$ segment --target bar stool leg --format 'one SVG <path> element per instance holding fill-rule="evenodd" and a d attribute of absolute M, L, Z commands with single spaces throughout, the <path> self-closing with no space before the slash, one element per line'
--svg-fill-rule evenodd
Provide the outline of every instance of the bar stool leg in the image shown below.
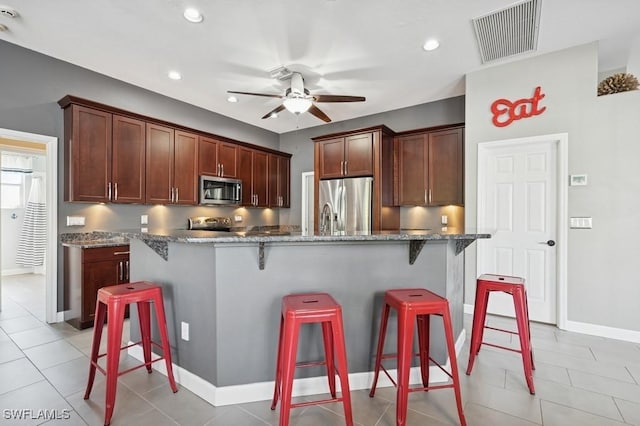
<path fill-rule="evenodd" d="M 295 373 L 298 340 L 299 324 L 294 320 L 289 320 L 285 319 L 284 329 L 283 358 L 282 362 L 281 399 L 281 406 L 279 420 L 279 426 L 288 426 L 291 407 L 290 406 L 291 402 L 293 382 Z"/>
<path fill-rule="evenodd" d="M 532 374 L 532 352 L 530 344 L 530 339 L 528 319 L 526 312 L 525 296 L 521 290 L 515 289 L 513 295 L 515 306 L 517 325 L 524 370 L 526 381 L 531 394 L 534 395 L 535 391 Z"/>
<path fill-rule="evenodd" d="M 284 350 L 283 345 L 284 323 L 284 317 L 281 315 L 278 346 L 276 362 L 276 371 L 275 378 L 274 393 L 272 402 L 271 406 L 271 410 L 275 410 L 280 394 L 282 379 L 282 355 Z"/>
<path fill-rule="evenodd" d="M 109 425 L 114 410 L 118 376 L 120 352 L 121 348 L 122 326 L 124 319 L 124 313 L 125 305 L 117 302 L 109 303 L 108 310 L 109 312 L 107 352 L 106 359 L 107 359 L 106 372 L 106 384 L 105 425 Z"/>
<path fill-rule="evenodd" d="M 139 319 L 139 323 L 142 341 L 142 344 L 144 359 L 148 373 L 152 373 L 151 360 L 151 338 L 150 315 L 150 309 L 149 302 L 137 302 L 137 306 Z"/>
<path fill-rule="evenodd" d="M 413 341 L 414 315 L 408 314 L 405 309 L 399 309 L 398 314 L 398 364 L 397 368 L 398 374 L 397 380 L 398 384 L 397 393 L 396 420 L 397 426 L 404 426 L 406 421 L 409 387 L 409 376 L 413 351 Z"/>
<path fill-rule="evenodd" d="M 525 316 L 526 316 L 525 320 L 527 325 L 527 329 L 529 334 L 528 339 L 529 337 L 529 343 L 530 349 L 529 353 L 531 360 L 531 366 L 532 370 L 535 370 L 535 366 L 533 352 L 531 341 L 530 323 L 528 315 L 528 302 L 526 288 L 524 291 Z"/>
<path fill-rule="evenodd" d="M 374 397 L 381 366 L 384 344 L 390 309 L 390 307 L 388 304 L 384 303 L 383 311 L 381 315 L 381 323 L 379 332 L 375 363 L 374 370 L 374 377 L 372 385 L 369 396 Z"/>
<path fill-rule="evenodd" d="M 345 416 L 346 426 L 353 426 L 352 405 L 351 407 L 350 390 L 348 376 L 348 370 L 346 356 L 346 351 L 344 333 L 341 317 L 330 322 L 333 329 L 333 333 L 338 367 L 338 371 L 341 387 L 341 394 Z"/>
<path fill-rule="evenodd" d="M 417 315 L 417 323 L 419 343 L 419 349 L 420 367 L 423 386 L 428 388 L 429 382 L 429 350 L 430 328 L 430 315 Z M 425 392 L 429 391 L 425 388 Z"/>
<path fill-rule="evenodd" d="M 172 364 L 171 351 L 168 336 L 164 306 L 161 291 L 154 299 L 154 304 L 158 326 L 160 333 L 160 337 L 162 346 L 163 356 L 165 360 L 165 364 L 170 385 L 173 392 L 175 394 L 178 390 L 173 373 Z"/>
<path fill-rule="evenodd" d="M 94 382 L 96 370 L 96 365 L 99 352 L 102 333 L 106 315 L 106 307 L 101 301 L 97 301 L 94 319 L 94 326 L 93 337 L 90 360 L 90 367 L 87 386 L 84 397 L 85 400 L 89 398 Z"/>
<path fill-rule="evenodd" d="M 335 399 L 336 395 L 335 374 L 334 349 L 333 345 L 334 339 L 334 335 L 332 331 L 332 326 L 331 322 L 326 321 L 322 323 L 322 327 L 325 355 L 325 359 L 328 381 L 331 397 Z"/>
<path fill-rule="evenodd" d="M 484 329 L 486 318 L 486 312 L 489 292 L 484 289 L 480 284 L 476 290 L 475 303 L 472 326 L 472 333 L 468 364 L 466 374 L 470 376 L 475 359 L 480 350 L 482 342 Z"/>
<path fill-rule="evenodd" d="M 455 350 L 455 344 L 453 338 L 452 326 L 448 304 L 447 304 L 444 312 L 442 315 L 445 331 L 445 335 L 447 343 L 448 353 L 451 366 L 451 372 L 457 408 L 461 425 L 462 426 L 466 426 L 466 419 L 464 415 L 461 394 L 457 361 Z"/>

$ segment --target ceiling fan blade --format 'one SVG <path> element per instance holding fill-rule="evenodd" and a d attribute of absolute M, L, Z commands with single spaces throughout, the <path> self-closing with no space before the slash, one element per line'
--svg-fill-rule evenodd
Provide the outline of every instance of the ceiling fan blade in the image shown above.
<path fill-rule="evenodd" d="M 276 114 L 280 112 L 285 109 L 285 107 L 282 103 L 281 105 L 277 107 L 262 117 L 262 119 L 266 119 L 271 117 L 274 114 Z"/>
<path fill-rule="evenodd" d="M 314 95 L 315 102 L 361 102 L 366 100 L 366 97 L 354 96 L 332 95 Z"/>
<path fill-rule="evenodd" d="M 324 112 L 319 109 L 316 105 L 312 104 L 308 111 L 308 112 L 325 122 L 331 122 L 331 120 Z"/>
<path fill-rule="evenodd" d="M 283 98 L 283 96 L 279 95 L 271 94 L 255 93 L 251 92 L 231 91 L 227 91 L 227 93 L 235 94 L 239 94 L 257 96 L 267 97 L 278 98 Z"/>

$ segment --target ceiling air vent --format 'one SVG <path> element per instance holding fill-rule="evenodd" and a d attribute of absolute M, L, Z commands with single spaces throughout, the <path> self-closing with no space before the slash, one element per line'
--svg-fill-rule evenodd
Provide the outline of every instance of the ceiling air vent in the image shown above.
<path fill-rule="evenodd" d="M 474 19 L 473 22 L 482 62 L 485 63 L 536 50 L 537 44 L 541 4 L 542 0 L 527 0 L 508 7 Z"/>

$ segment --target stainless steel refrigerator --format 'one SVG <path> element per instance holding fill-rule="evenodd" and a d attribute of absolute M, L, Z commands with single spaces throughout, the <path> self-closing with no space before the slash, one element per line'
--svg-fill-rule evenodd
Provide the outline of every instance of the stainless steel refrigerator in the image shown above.
<path fill-rule="evenodd" d="M 322 180 L 319 183 L 318 225 L 320 234 L 370 233 L 372 220 L 372 191 L 373 177 L 361 177 L 353 178 Z"/>

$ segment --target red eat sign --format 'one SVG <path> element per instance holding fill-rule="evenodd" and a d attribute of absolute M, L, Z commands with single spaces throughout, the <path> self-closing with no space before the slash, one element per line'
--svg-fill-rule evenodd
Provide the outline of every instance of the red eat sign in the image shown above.
<path fill-rule="evenodd" d="M 495 100 L 491 105 L 491 111 L 493 115 L 492 120 L 493 124 L 498 127 L 506 127 L 514 121 L 542 114 L 546 109 L 546 107 L 539 108 L 539 101 L 545 97 L 545 94 L 541 93 L 541 86 L 535 87 L 534 95 L 530 98 L 525 98 L 519 99 L 513 102 L 503 98 Z"/>

